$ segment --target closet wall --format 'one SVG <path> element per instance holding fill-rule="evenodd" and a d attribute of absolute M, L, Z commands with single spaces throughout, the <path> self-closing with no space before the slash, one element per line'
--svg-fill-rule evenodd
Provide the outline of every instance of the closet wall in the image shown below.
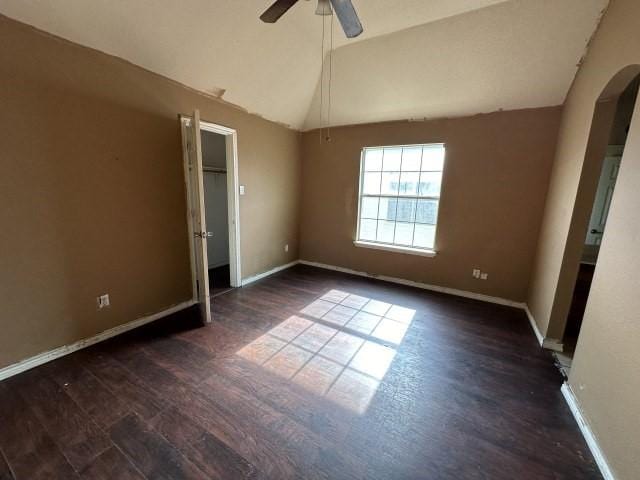
<path fill-rule="evenodd" d="M 226 139 L 224 135 L 206 131 L 201 132 L 204 173 L 205 206 L 207 230 L 213 232 L 213 236 L 207 239 L 207 252 L 209 269 L 229 264 L 229 246 L 227 181 L 226 166 Z"/>

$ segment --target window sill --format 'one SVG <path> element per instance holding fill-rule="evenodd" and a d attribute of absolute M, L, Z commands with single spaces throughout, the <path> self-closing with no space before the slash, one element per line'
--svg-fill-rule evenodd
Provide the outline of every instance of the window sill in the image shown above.
<path fill-rule="evenodd" d="M 356 247 L 367 248 L 392 252 L 409 254 L 433 258 L 438 254 L 435 250 L 421 249 L 391 245 L 362 241 L 355 240 L 354 244 Z"/>

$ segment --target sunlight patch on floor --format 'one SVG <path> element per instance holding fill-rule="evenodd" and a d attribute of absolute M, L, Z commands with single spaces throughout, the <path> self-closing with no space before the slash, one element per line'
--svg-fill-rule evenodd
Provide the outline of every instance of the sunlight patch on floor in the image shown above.
<path fill-rule="evenodd" d="M 325 397 L 344 407 L 361 414 L 365 412 L 378 387 L 388 370 L 396 354 L 396 348 L 402 341 L 415 315 L 415 310 L 338 290 L 331 290 L 302 309 L 299 315 L 293 315 L 238 351 L 238 355 L 280 376 L 290 380 L 312 392 Z"/>

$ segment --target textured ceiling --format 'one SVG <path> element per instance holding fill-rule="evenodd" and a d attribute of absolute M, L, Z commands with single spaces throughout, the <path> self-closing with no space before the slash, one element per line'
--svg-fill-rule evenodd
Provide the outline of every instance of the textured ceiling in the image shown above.
<path fill-rule="evenodd" d="M 609 0 L 513 0 L 492 6 L 339 48 L 333 54 L 333 74 L 331 112 L 331 125 L 342 125 L 403 119 L 418 119 L 460 116 L 494 111 L 557 105 L 562 103 L 577 71 L 577 66 Z M 308 129 L 319 126 L 320 108 L 320 91 L 317 87 L 304 127 Z M 327 119 L 325 91 L 324 122 Z"/>
<path fill-rule="evenodd" d="M 575 73 L 575 68 L 607 0 L 353 0 L 366 32 L 355 40 L 348 40 L 335 28 L 333 123 L 338 124 L 420 117 L 459 115 L 495 109 L 560 104 Z M 315 1 L 301 1 L 275 25 L 264 24 L 257 19 L 272 0 L 0 0 L 0 13 L 72 41 L 125 59 L 208 94 L 224 90 L 224 99 L 265 117 L 297 128 L 317 126 L 319 96 L 321 19 L 314 15 Z"/>

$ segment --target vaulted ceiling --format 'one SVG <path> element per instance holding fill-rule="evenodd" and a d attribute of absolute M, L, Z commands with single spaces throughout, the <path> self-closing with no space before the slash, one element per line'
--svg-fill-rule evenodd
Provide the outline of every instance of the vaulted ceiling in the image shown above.
<path fill-rule="evenodd" d="M 356 39 L 346 40 L 336 21 L 333 53 L 332 125 L 401 119 L 466 115 L 496 110 L 555 105 L 563 101 L 591 35 L 608 0 L 353 0 L 366 32 Z M 274 25 L 261 23 L 258 18 L 272 0 L 42 0 L 0 0 L 0 13 L 77 43 L 111 54 L 201 91 L 216 94 L 223 92 L 223 99 L 267 118 L 302 130 L 319 126 L 322 18 L 314 15 L 315 1 L 300 1 Z"/>

